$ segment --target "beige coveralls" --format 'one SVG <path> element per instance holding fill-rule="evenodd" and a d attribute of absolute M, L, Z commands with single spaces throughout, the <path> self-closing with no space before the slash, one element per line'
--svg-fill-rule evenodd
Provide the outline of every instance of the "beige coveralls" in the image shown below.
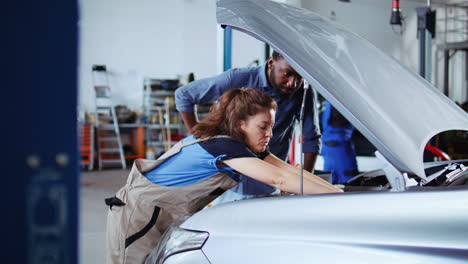
<path fill-rule="evenodd" d="M 171 187 L 158 185 L 147 179 L 143 174 L 155 168 L 171 156 L 177 154 L 182 147 L 209 139 L 205 138 L 183 144 L 179 142 L 172 148 L 157 160 L 136 159 L 125 186 L 118 191 L 115 197 L 106 199 L 106 203 L 110 206 L 107 222 L 107 263 L 142 263 L 150 252 L 156 246 L 165 230 L 173 223 L 181 223 L 184 219 L 200 210 L 226 190 L 234 187 L 237 183 L 225 173 L 217 173 L 206 179 L 196 183 L 184 186 Z"/>

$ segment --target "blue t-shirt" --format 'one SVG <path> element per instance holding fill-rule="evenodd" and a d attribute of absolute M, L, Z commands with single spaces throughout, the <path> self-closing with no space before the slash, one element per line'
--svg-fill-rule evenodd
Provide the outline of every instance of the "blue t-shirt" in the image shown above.
<path fill-rule="evenodd" d="M 215 138 L 193 144 L 183 147 L 179 153 L 171 157 L 154 169 L 146 173 L 145 176 L 154 183 L 164 186 L 184 186 L 198 182 L 208 178 L 218 172 L 231 172 L 230 176 L 238 181 L 238 176 L 233 173 L 233 169 L 224 164 L 220 164 L 219 161 L 245 157 L 251 157 L 262 158 L 266 157 L 269 153 L 268 151 L 258 154 L 253 153 L 246 145 L 232 138 Z M 196 140 L 194 136 L 189 136 L 182 140 L 184 143 Z"/>

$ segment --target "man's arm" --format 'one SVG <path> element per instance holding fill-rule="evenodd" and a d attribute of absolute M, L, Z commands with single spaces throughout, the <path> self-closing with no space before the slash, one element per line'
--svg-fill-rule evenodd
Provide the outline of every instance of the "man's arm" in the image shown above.
<path fill-rule="evenodd" d="M 306 100 L 306 106 L 304 114 L 304 125 L 303 123 L 304 143 L 303 147 L 304 153 L 304 169 L 308 171 L 313 173 L 315 167 L 316 159 L 321 148 L 321 138 L 319 122 L 318 113 L 317 100 L 317 95 L 315 90 L 310 88 L 307 95 Z"/>
<path fill-rule="evenodd" d="M 175 101 L 176 107 L 180 114 L 188 131 L 191 133 L 192 128 L 198 123 L 198 120 L 195 113 L 195 104 L 205 104 L 212 103 L 228 89 L 232 88 L 230 73 L 225 71 L 224 73 L 210 78 L 201 79 L 187 84 L 175 90 Z"/>
<path fill-rule="evenodd" d="M 313 175 L 314 171 L 315 165 L 318 154 L 316 153 L 308 152 L 304 152 L 304 165 L 303 169 L 308 171 L 312 173 Z"/>
<path fill-rule="evenodd" d="M 196 116 L 194 112 L 180 112 L 182 118 L 186 128 L 188 131 L 188 132 L 192 134 L 192 128 L 199 123 Z"/>

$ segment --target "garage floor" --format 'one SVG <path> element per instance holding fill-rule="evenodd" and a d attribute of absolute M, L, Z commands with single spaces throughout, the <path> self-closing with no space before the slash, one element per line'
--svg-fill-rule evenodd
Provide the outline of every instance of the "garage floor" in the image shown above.
<path fill-rule="evenodd" d="M 82 171 L 81 175 L 80 204 L 80 229 L 79 233 L 80 257 L 80 263 L 84 264 L 93 263 L 105 263 L 105 236 L 107 212 L 108 208 L 104 203 L 104 199 L 113 196 L 117 190 L 124 185 L 130 170 L 123 170 L 119 169 L 115 170 L 91 171 L 92 172 Z"/>
<path fill-rule="evenodd" d="M 107 212 L 108 208 L 104 203 L 104 199 L 113 196 L 124 184 L 130 171 L 129 169 L 125 170 L 118 169 L 116 170 L 89 171 L 83 170 L 81 174 L 80 205 L 80 248 L 80 263 L 84 264 L 93 263 L 105 263 L 105 236 Z M 358 166 L 361 171 L 367 171 L 383 167 L 382 163 L 373 157 L 358 157 Z M 317 161 L 316 168 L 323 169 L 323 160 L 320 155 Z"/>

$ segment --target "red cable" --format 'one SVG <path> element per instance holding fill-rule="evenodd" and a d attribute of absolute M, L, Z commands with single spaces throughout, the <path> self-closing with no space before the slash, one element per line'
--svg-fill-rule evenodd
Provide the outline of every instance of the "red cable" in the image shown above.
<path fill-rule="evenodd" d="M 429 151 L 439 157 L 443 159 L 444 160 L 451 160 L 450 156 L 441 150 L 431 145 L 427 144 L 426 143 L 425 149 Z"/>

